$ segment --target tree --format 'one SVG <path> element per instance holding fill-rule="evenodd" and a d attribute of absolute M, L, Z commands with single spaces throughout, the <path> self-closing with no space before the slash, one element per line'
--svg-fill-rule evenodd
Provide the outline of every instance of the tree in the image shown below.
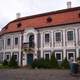
<path fill-rule="evenodd" d="M 69 69 L 69 63 L 66 57 L 62 62 L 61 64 L 61 68 L 64 69 Z"/>
<path fill-rule="evenodd" d="M 59 68 L 59 66 L 56 58 L 55 57 L 54 53 L 52 53 L 50 61 L 50 67 L 53 68 Z"/>

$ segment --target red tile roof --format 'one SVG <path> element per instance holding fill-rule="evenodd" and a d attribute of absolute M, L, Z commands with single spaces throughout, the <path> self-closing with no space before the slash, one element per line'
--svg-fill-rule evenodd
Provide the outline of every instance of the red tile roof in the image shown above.
<path fill-rule="evenodd" d="M 53 26 L 62 25 L 76 23 L 80 23 L 80 7 L 74 7 L 76 8 L 72 8 L 56 11 L 55 11 L 47 13 L 36 15 L 25 17 L 20 18 L 13 21 L 9 23 L 1 30 L 1 34 L 10 33 L 11 32 L 22 31 L 26 28 L 30 27 L 37 28 L 37 29 L 40 28 L 49 27 Z M 51 22 L 47 22 L 48 17 L 49 17 L 53 20 Z M 17 27 L 18 22 L 19 23 L 21 23 L 21 26 Z"/>

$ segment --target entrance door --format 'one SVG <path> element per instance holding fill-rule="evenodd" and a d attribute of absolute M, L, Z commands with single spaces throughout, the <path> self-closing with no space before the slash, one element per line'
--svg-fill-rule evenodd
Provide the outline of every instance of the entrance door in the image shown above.
<path fill-rule="evenodd" d="M 33 60 L 33 54 L 27 54 L 27 64 L 32 64 Z"/>

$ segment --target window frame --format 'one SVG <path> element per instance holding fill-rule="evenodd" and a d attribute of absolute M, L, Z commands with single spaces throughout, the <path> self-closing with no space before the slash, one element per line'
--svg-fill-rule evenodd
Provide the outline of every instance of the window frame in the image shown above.
<path fill-rule="evenodd" d="M 55 34 L 55 40 L 56 42 L 61 42 L 62 40 L 62 32 L 60 31 L 56 31 Z M 60 33 L 60 40 L 58 41 L 56 39 L 56 34 L 59 33 Z"/>
<path fill-rule="evenodd" d="M 74 34 L 74 30 L 68 30 L 66 34 L 67 38 L 68 43 L 69 42 L 74 41 Z M 73 37 L 73 39 L 69 40 L 68 37 L 68 32 L 69 32 L 72 31 L 73 33 L 72 39 Z M 69 38 L 71 38 L 70 36 Z"/>
<path fill-rule="evenodd" d="M 50 34 L 49 33 L 45 33 L 44 37 L 45 41 L 45 43 L 49 43 L 50 41 Z M 48 35 L 48 37 L 45 36 Z M 46 41 L 46 39 L 47 39 L 47 40 Z"/>
<path fill-rule="evenodd" d="M 17 45 L 18 45 L 19 42 L 19 38 L 17 37 L 15 37 L 14 42 L 16 46 Z M 17 44 L 16 44 L 16 38 L 17 40 Z"/>
<path fill-rule="evenodd" d="M 44 59 L 46 59 L 46 54 L 49 54 L 49 60 L 51 58 L 50 53 L 52 52 L 47 51 L 45 52 L 44 53 Z"/>
<path fill-rule="evenodd" d="M 10 61 L 11 57 L 11 53 L 9 52 L 5 52 L 5 60 Z M 7 59 L 7 54 L 9 57 L 9 59 Z"/>
<path fill-rule="evenodd" d="M 75 59 L 75 55 L 76 55 L 74 51 L 71 51 L 67 52 L 67 60 L 70 61 L 69 56 L 70 53 L 73 53 L 74 61 Z"/>
<path fill-rule="evenodd" d="M 62 52 L 55 52 L 55 57 L 57 60 L 58 61 L 62 61 Z M 57 54 L 60 54 L 61 55 L 61 59 L 57 59 Z"/>
<path fill-rule="evenodd" d="M 7 38 L 7 46 L 10 46 L 11 44 L 11 38 Z"/>

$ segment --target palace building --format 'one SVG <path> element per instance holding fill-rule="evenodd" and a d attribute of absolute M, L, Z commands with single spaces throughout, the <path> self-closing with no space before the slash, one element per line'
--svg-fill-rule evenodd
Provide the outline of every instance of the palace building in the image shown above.
<path fill-rule="evenodd" d="M 75 59 L 79 57 L 80 57 L 80 7 L 75 7 L 73 8 L 69 7 L 69 8 L 61 10 L 45 13 L 31 16 L 25 17 L 19 17 L 19 13 L 17 19 L 12 21 L 9 23 L 4 27 L 2 29 L 0 32 L 0 63 L 2 63 L 2 61 L 6 59 L 8 62 L 13 54 L 17 60 L 19 65 L 26 66 L 24 65 L 30 64 L 32 63 L 34 59 L 42 58 L 46 59 L 44 58 L 50 59 L 52 53 L 54 53 L 56 58 L 58 59 L 56 60 L 60 62 L 66 57 L 68 61 L 71 58 L 69 57 L 73 57 Z"/>

